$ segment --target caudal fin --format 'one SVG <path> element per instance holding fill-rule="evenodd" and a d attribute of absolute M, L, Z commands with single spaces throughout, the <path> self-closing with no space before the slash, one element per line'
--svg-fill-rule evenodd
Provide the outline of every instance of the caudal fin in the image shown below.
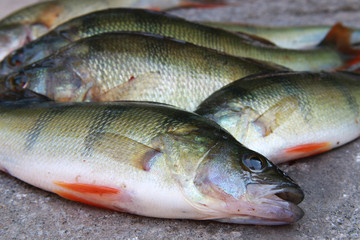
<path fill-rule="evenodd" d="M 330 30 L 328 33 L 318 46 L 325 47 L 323 46 L 336 48 L 344 57 L 344 65 L 335 70 L 344 70 L 354 66 L 360 62 L 360 50 L 354 48 L 351 44 L 351 37 L 353 30 L 349 28 L 344 26 L 340 23 L 336 23 Z"/>

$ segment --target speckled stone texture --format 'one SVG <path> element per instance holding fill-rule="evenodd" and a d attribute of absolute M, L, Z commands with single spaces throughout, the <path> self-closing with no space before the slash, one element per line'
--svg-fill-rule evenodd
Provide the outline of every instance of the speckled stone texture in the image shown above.
<path fill-rule="evenodd" d="M 270 239 L 360 239 L 360 139 L 338 149 L 313 157 L 280 166 L 302 187 L 306 195 L 305 199 L 301 205 L 305 212 L 304 218 L 295 224 L 275 227 L 227 224 L 208 221 L 172 220 L 149 218 L 105 210 L 66 200 L 61 198 L 54 194 L 35 188 L 4 173 L 0 172 L 0 239 Z M 191 9 L 171 11 L 175 14 L 191 20 L 213 20 L 252 23 L 270 25 L 295 25 L 332 24 L 339 21 L 352 26 L 360 28 L 360 1 L 348 0 L 312 0 L 296 1 L 276 0 L 270 1 L 256 0 L 232 1 L 236 6 L 213 9 Z M 0 15 L 2 16 L 15 7 L 34 1 L 1 0 L 0 5 Z"/>

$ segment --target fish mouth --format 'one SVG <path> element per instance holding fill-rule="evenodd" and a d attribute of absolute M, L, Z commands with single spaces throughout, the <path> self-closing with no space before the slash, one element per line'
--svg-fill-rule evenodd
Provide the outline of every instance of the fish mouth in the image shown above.
<path fill-rule="evenodd" d="M 247 187 L 247 193 L 242 197 L 240 207 L 238 203 L 231 204 L 227 205 L 234 211 L 237 206 L 237 213 L 227 218 L 217 219 L 218 221 L 223 222 L 242 224 L 274 225 L 283 225 L 293 223 L 301 219 L 304 214 L 303 210 L 297 206 L 304 198 L 304 193 L 296 184 L 287 184 L 278 186 L 259 184 L 249 184 Z"/>

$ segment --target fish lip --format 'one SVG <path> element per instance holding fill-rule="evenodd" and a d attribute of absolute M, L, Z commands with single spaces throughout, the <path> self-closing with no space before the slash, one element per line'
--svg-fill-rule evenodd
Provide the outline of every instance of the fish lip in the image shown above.
<path fill-rule="evenodd" d="M 295 184 L 287 183 L 279 185 L 277 184 L 266 184 L 252 183 L 247 185 L 247 191 L 241 198 L 241 205 L 237 205 L 236 202 L 228 203 L 229 210 L 230 209 L 236 210 L 236 207 L 242 207 L 242 209 L 239 208 L 238 212 L 234 211 L 225 218 L 220 218 L 216 221 L 241 224 L 273 225 L 284 225 L 293 223 L 301 219 L 304 215 L 303 210 L 296 205 L 303 199 L 303 193 L 299 187 Z"/>
<path fill-rule="evenodd" d="M 288 202 L 294 203 L 296 206 L 304 200 L 304 194 L 302 190 L 298 187 L 288 186 L 281 186 L 283 187 L 278 187 L 278 191 L 275 193 L 274 194 L 278 197 Z"/>

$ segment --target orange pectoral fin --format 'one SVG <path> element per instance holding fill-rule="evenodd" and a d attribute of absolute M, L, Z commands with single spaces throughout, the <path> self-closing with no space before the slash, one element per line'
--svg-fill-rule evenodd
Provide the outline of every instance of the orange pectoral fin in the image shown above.
<path fill-rule="evenodd" d="M 325 152 L 331 149 L 331 143 L 329 142 L 324 142 L 320 143 L 313 143 L 300 145 L 293 147 L 285 149 L 285 152 L 288 154 L 294 154 L 302 156 L 309 156 Z"/>
<path fill-rule="evenodd" d="M 81 183 L 68 183 L 55 181 L 54 184 L 55 184 L 66 189 L 76 192 L 84 194 L 84 193 L 93 194 L 100 194 L 98 195 L 107 194 L 117 194 L 121 191 L 120 190 L 113 188 L 108 187 Z"/>

